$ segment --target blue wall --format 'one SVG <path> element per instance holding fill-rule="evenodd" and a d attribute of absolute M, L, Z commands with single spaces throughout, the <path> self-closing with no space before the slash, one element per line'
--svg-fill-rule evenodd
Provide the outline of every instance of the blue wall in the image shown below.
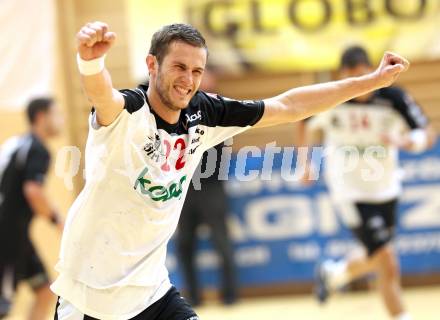
<path fill-rule="evenodd" d="M 281 165 L 282 153 L 275 155 L 272 174 L 268 180 L 256 179 L 249 182 L 241 182 L 234 179 L 235 160 L 232 162 L 229 181 L 225 183 L 230 200 L 230 222 L 235 250 L 240 285 L 241 287 L 289 282 L 310 282 L 313 278 L 313 272 L 316 261 L 323 257 L 337 258 L 342 256 L 355 245 L 350 233 L 340 221 L 330 201 L 322 180 L 310 187 L 304 188 L 296 182 L 287 182 L 281 178 Z M 401 166 L 405 169 L 404 190 L 399 209 L 398 225 L 396 243 L 398 250 L 403 274 L 440 273 L 440 142 L 435 148 L 421 155 L 401 154 Z M 217 271 L 218 262 L 208 237 L 202 236 L 199 243 L 198 259 L 202 284 L 209 287 L 216 286 L 220 277 Z M 174 243 L 170 242 L 168 262 L 171 278 L 176 286 L 183 286 L 174 251 Z M 260 170 L 263 166 L 263 156 L 247 158 L 246 169 Z"/>

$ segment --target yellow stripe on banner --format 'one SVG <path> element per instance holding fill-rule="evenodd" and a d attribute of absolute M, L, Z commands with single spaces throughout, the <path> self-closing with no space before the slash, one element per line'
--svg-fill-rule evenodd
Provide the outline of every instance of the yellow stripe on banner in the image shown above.
<path fill-rule="evenodd" d="M 212 62 L 233 69 L 248 66 L 270 71 L 310 70 L 315 71 L 336 68 L 342 51 L 349 45 L 360 44 L 366 47 L 375 60 L 379 60 L 385 50 L 397 51 L 413 60 L 440 57 L 440 39 L 438 33 L 440 29 L 440 1 L 436 0 L 234 0 L 203 0 L 181 1 L 175 0 L 157 4 L 154 9 L 155 17 L 149 26 L 158 26 L 168 22 L 181 10 L 179 18 L 187 20 L 202 31 L 209 44 Z M 141 28 L 139 20 L 134 18 L 133 23 Z M 144 14 L 138 7 L 137 16 Z M 145 12 L 152 9 L 144 5 Z M 172 2 L 174 7 L 170 10 Z"/>

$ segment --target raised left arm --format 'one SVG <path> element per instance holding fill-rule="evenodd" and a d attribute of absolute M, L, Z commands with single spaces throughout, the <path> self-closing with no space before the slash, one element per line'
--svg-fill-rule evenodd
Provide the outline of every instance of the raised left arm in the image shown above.
<path fill-rule="evenodd" d="M 379 67 L 373 72 L 364 76 L 301 87 L 292 89 L 275 97 L 264 100 L 265 105 L 265 109 L 263 117 L 256 125 L 256 127 L 270 126 L 282 123 L 297 121 L 332 108 L 353 98 L 392 84 L 396 80 L 400 73 L 406 71 L 409 66 L 409 62 L 405 59 L 394 53 L 386 52 Z"/>

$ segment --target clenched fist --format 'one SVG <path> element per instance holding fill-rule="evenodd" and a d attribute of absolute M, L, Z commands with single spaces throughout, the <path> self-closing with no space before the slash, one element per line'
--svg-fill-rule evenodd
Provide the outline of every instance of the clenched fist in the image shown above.
<path fill-rule="evenodd" d="M 114 42 L 116 38 L 116 33 L 108 31 L 108 25 L 105 23 L 96 21 L 94 22 L 88 23 L 80 29 L 76 36 L 77 40 L 77 49 L 80 57 L 84 60 L 90 60 L 95 59 L 101 57 L 109 51 Z"/>
<path fill-rule="evenodd" d="M 374 73 L 374 75 L 380 87 L 384 87 L 389 86 L 396 80 L 401 73 L 406 71 L 409 67 L 409 62 L 404 58 L 394 53 L 386 52 L 383 57 L 381 62 L 379 66 Z"/>

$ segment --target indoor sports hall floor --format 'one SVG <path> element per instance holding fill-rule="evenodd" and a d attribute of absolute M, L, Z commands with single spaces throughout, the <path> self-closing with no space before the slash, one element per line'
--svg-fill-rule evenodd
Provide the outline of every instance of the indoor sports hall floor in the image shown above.
<path fill-rule="evenodd" d="M 323 307 L 318 307 L 311 296 L 288 296 L 264 298 L 243 299 L 237 305 L 226 307 L 211 303 L 196 310 L 202 320 L 274 320 L 283 319 L 301 320 L 305 319 L 310 320 L 383 320 L 389 319 L 384 312 L 378 295 L 372 291 L 367 293 L 363 292 L 348 293 L 333 297 L 329 304 Z M 414 320 L 440 320 L 440 286 L 436 287 L 423 287 L 407 289 L 404 292 L 405 301 Z M 18 298 L 13 315 L 6 320 L 25 320 L 23 313 L 29 300 L 29 293 L 23 290 Z"/>

